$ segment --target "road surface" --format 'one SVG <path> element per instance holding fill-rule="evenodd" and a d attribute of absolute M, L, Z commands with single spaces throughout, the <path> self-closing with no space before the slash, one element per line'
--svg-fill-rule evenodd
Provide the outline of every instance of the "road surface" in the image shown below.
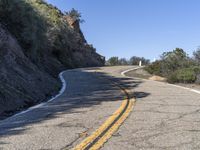
<path fill-rule="evenodd" d="M 120 72 L 132 68 L 132 66 L 122 66 L 120 67 L 109 67 L 80 69 L 72 70 L 64 72 L 63 76 L 66 81 L 67 86 L 63 94 L 53 101 L 25 113 L 11 117 L 0 122 L 0 149 L 6 150 L 49 149 L 55 150 L 66 149 L 72 149 L 90 135 L 104 123 L 121 105 L 125 95 L 121 92 L 120 88 L 114 85 L 108 79 L 122 86 L 128 90 L 130 95 L 136 97 L 136 102 L 129 116 L 114 135 L 105 143 L 101 149 L 106 150 L 120 150 L 124 149 L 128 150 L 147 149 L 200 149 L 200 99 L 199 94 L 163 83 L 152 81 L 136 79 L 122 76 Z"/>

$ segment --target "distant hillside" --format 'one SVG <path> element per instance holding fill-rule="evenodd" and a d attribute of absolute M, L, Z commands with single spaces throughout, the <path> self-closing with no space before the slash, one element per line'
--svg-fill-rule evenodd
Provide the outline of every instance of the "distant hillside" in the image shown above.
<path fill-rule="evenodd" d="M 54 94 L 60 89 L 60 83 L 57 77 L 58 73 L 63 70 L 69 68 L 100 66 L 104 65 L 104 57 L 96 53 L 95 48 L 87 43 L 83 34 L 81 31 L 79 23 L 81 22 L 80 14 L 75 10 L 73 10 L 64 14 L 55 7 L 41 0 L 1 0 L 0 3 L 0 116 L 6 115 L 22 108 L 30 106 Z"/>

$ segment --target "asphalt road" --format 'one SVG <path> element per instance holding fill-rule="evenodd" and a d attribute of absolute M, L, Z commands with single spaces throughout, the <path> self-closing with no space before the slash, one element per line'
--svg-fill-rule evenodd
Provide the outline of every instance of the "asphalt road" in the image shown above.
<path fill-rule="evenodd" d="M 65 72 L 63 76 L 67 83 L 67 87 L 63 94 L 54 100 L 42 106 L 20 115 L 14 116 L 0 122 L 0 149 L 11 150 L 21 150 L 54 149 L 58 150 L 63 149 L 71 149 L 78 144 L 96 129 L 111 115 L 120 107 L 124 94 L 106 79 L 109 79 L 114 81 L 130 90 L 137 100 L 132 112 L 119 129 L 105 145 L 102 149 L 107 150 L 162 149 L 200 149 L 200 101 L 199 94 L 163 83 L 124 77 L 119 73 L 132 67 L 121 67 L 109 67 L 71 70 Z"/>

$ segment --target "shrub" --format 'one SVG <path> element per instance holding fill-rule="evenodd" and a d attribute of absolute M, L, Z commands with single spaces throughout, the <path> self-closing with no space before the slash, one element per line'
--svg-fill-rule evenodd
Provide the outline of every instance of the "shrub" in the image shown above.
<path fill-rule="evenodd" d="M 193 59 L 189 58 L 187 54 L 184 50 L 180 48 L 176 48 L 175 50 L 168 52 L 164 52 L 161 56 L 161 60 L 155 62 L 148 66 L 147 67 L 146 69 L 149 73 L 162 76 L 167 78 L 170 83 L 180 82 L 187 83 L 192 83 L 196 81 L 198 76 L 199 83 L 200 81 L 199 77 L 200 73 L 200 67 L 195 65 L 197 65 Z"/>
<path fill-rule="evenodd" d="M 151 74 L 157 75 L 161 75 L 161 61 L 156 61 L 154 62 L 148 66 L 144 68 L 146 69 L 145 70 Z"/>
<path fill-rule="evenodd" d="M 31 0 L 32 1 L 16 0 L 8 1 L 4 0 L 0 0 L 0 22 L 4 24 L 7 28 L 18 40 L 23 48 L 32 52 L 35 53 L 41 49 L 44 49 L 43 44 L 39 44 L 41 43 L 45 43 L 46 35 L 45 37 L 46 31 L 45 25 L 45 20 L 42 15 L 40 15 L 36 9 L 33 8 L 31 4 L 35 2 L 36 3 L 38 2 Z"/>
<path fill-rule="evenodd" d="M 199 66 L 195 66 L 192 68 L 196 75 L 200 74 L 200 67 Z"/>
<path fill-rule="evenodd" d="M 171 74 L 168 78 L 168 82 L 173 83 L 181 82 L 182 83 L 194 83 L 196 79 L 196 75 L 195 70 L 196 69 L 198 68 L 190 67 L 192 68 L 186 68 L 180 69 Z"/>

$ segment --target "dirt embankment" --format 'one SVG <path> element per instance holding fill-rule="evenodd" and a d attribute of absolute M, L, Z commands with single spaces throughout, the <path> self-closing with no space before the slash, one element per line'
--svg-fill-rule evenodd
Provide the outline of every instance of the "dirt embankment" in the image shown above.
<path fill-rule="evenodd" d="M 0 117 L 4 117 L 11 114 L 15 111 L 33 105 L 33 104 L 44 100 L 48 97 L 55 94 L 60 88 L 60 84 L 58 80 L 49 74 L 42 71 L 25 56 L 20 46 L 15 38 L 7 31 L 1 26 L 0 27 L 0 84 Z"/>
<path fill-rule="evenodd" d="M 159 76 L 149 74 L 148 72 L 143 69 L 136 69 L 138 70 L 134 70 L 126 73 L 127 76 L 140 78 L 152 80 L 154 81 L 167 82 L 167 79 Z M 176 85 L 189 88 L 194 89 L 199 91 L 200 90 L 200 86 L 199 84 L 191 83 L 186 84 L 188 83 L 175 83 L 175 85 Z"/>
<path fill-rule="evenodd" d="M 50 97 L 58 92 L 61 86 L 58 76 L 60 72 L 67 69 L 83 67 L 104 66 L 105 58 L 96 52 L 96 50 L 92 45 L 88 44 L 80 28 L 80 13 L 74 9 L 68 13 L 64 13 L 52 5 L 44 1 L 32 0 L 13 0 L 8 2 L 6 1 L 0 1 L 0 118 L 8 116 L 14 112 L 23 109 L 50 98 Z"/>
<path fill-rule="evenodd" d="M 63 70 L 68 68 L 69 66 L 66 66 L 57 59 L 48 53 L 44 56 L 42 61 L 36 63 L 32 62 L 30 58 L 24 54 L 24 50 L 22 49 L 17 40 L 14 36 L 10 34 L 8 30 L 0 24 L 0 119 L 4 119 L 6 117 L 11 115 L 17 111 L 27 108 L 40 102 L 48 99 L 57 93 L 61 87 L 61 84 L 58 78 L 58 73 Z M 74 67 L 99 66 L 103 65 L 102 56 L 93 51 L 94 50 L 86 45 L 80 50 L 75 51 L 71 56 L 72 64 Z"/>
<path fill-rule="evenodd" d="M 142 68 L 141 69 L 137 69 L 126 73 L 127 76 L 140 78 L 147 79 L 151 80 L 156 81 L 166 82 L 167 81 L 166 78 L 160 76 L 154 75 L 149 74 L 149 73 Z"/>

